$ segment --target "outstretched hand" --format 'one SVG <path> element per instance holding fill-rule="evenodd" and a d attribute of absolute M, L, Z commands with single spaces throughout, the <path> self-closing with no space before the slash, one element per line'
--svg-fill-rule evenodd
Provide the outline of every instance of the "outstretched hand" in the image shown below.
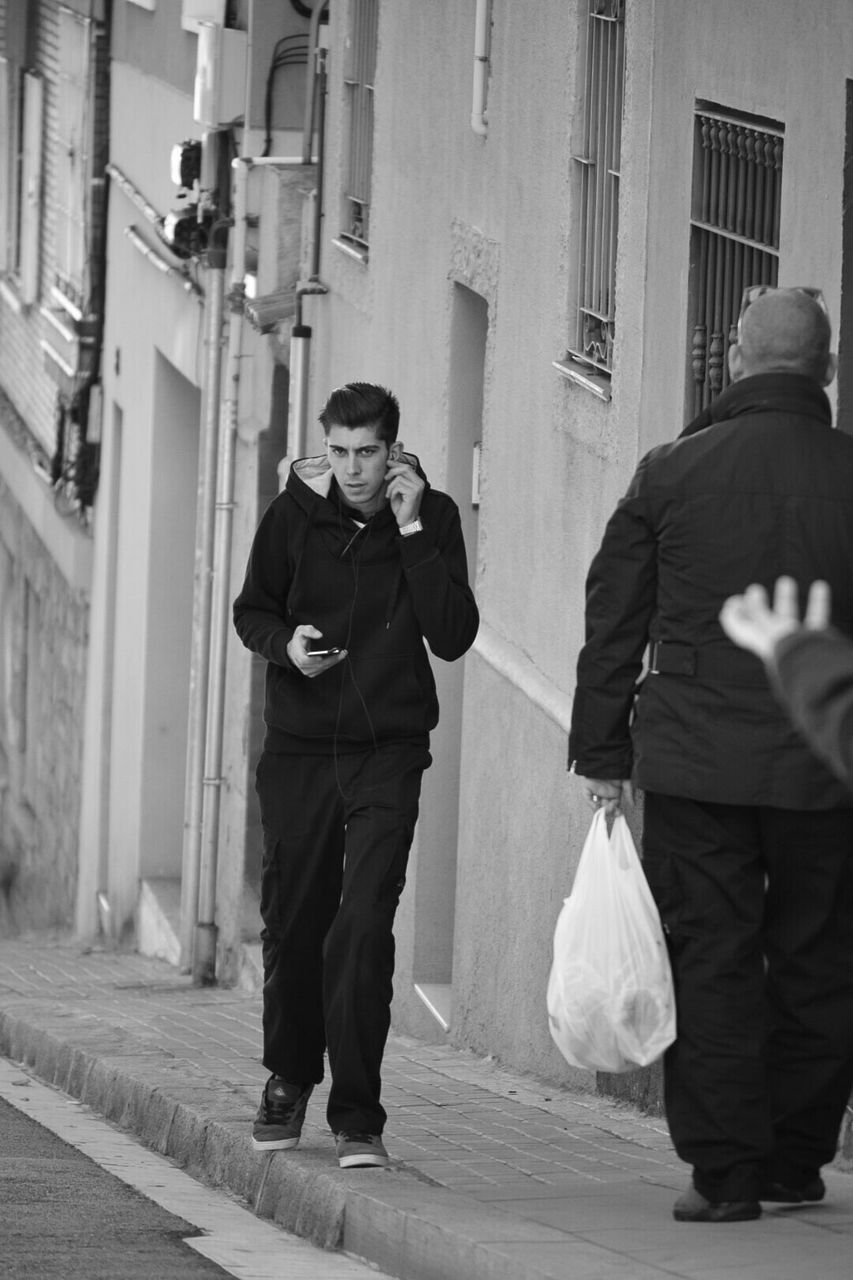
<path fill-rule="evenodd" d="M 742 595 L 735 595 L 726 600 L 719 615 L 720 623 L 729 638 L 741 647 L 754 653 L 766 663 L 771 662 L 777 645 L 781 639 L 804 627 L 808 629 L 823 630 L 829 625 L 831 608 L 831 593 L 829 585 L 821 580 L 814 581 L 809 590 L 804 619 L 800 621 L 797 583 L 790 577 L 782 575 L 775 584 L 772 608 L 769 602 L 768 593 L 762 586 L 755 584 L 749 586 Z"/>

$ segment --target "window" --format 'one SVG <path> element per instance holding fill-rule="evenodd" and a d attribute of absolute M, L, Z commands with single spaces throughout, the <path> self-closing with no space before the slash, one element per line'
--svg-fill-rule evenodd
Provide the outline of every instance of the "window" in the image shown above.
<path fill-rule="evenodd" d="M 584 61 L 583 149 L 573 158 L 579 179 L 579 223 L 576 298 L 576 330 L 568 350 L 569 357 L 608 379 L 612 370 L 615 333 L 615 288 L 620 160 L 625 58 L 624 29 L 626 0 L 589 0 Z"/>
<path fill-rule="evenodd" d="M 87 201 L 91 176 L 91 103 L 92 21 L 60 6 L 59 13 L 59 69 L 58 76 L 55 233 L 55 285 L 60 294 L 78 314 L 84 313 L 89 287 L 87 264 Z"/>
<path fill-rule="evenodd" d="M 750 284 L 777 284 L 784 126 L 772 121 L 734 113 L 706 104 L 700 104 L 695 120 L 690 259 L 688 416 L 696 415 L 729 383 L 727 352 L 736 335 L 736 326 L 743 289 Z"/>
<path fill-rule="evenodd" d="M 337 244 L 353 249 L 358 256 L 366 259 L 369 241 L 369 227 L 373 138 L 374 104 L 373 100 L 377 45 L 378 15 L 378 0 L 351 0 L 350 32 L 347 39 L 344 78 L 347 101 L 348 127 L 347 173 L 344 194 L 344 226 Z"/>
<path fill-rule="evenodd" d="M 7 7 L 4 54 L 0 61 L 0 272 L 13 278 L 23 303 L 35 302 L 39 292 L 39 256 L 41 221 L 43 84 L 39 75 L 27 69 L 32 64 L 34 5 L 25 1 Z"/>

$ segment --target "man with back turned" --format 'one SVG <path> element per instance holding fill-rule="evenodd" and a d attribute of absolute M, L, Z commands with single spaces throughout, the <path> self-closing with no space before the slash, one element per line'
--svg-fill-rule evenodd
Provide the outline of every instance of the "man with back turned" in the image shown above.
<path fill-rule="evenodd" d="M 833 591 L 835 625 L 853 634 L 853 439 L 834 429 L 825 391 L 835 372 L 826 307 L 818 290 L 757 286 L 745 291 L 736 341 L 728 354 L 733 383 L 679 439 L 647 453 L 609 523 L 587 579 L 586 642 L 580 654 L 569 758 L 590 803 L 615 812 L 631 795 L 632 780 L 644 791 L 643 863 L 668 936 L 676 988 L 679 1035 L 663 1061 L 666 1112 L 676 1151 L 692 1168 L 692 1184 L 673 1206 L 676 1220 L 726 1222 L 757 1218 L 763 1201 L 796 1203 L 824 1198 L 820 1168 L 832 1159 L 853 1080 L 853 793 L 812 753 L 773 697 L 760 659 L 730 642 L 717 619 L 724 601 L 754 582 L 770 590 L 779 575 L 790 575 L 803 593 L 814 578 L 826 579 Z"/>

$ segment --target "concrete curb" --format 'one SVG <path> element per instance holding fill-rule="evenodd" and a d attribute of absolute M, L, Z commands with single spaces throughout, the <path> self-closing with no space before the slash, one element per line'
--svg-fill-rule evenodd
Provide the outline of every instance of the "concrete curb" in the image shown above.
<path fill-rule="evenodd" d="M 255 1213 L 324 1248 L 344 1250 L 406 1280 L 545 1280 L 545 1273 L 523 1262 L 524 1243 L 567 1244 L 565 1235 L 540 1224 L 513 1219 L 470 1198 L 450 1192 L 400 1168 L 384 1171 L 359 1170 L 357 1182 L 310 1151 L 301 1152 L 297 1161 L 280 1152 L 264 1157 L 253 1152 L 247 1140 L 245 1106 L 227 1086 L 215 1086 L 199 1071 L 173 1060 L 124 1032 L 95 1024 L 87 1028 L 79 1016 L 41 1010 L 39 1027 L 19 1011 L 0 1011 L 0 1052 L 127 1131 L 207 1185 L 225 1188 L 248 1203 Z"/>

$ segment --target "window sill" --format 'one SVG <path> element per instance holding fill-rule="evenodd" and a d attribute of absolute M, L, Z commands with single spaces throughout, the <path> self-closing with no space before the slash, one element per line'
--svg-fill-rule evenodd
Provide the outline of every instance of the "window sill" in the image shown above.
<path fill-rule="evenodd" d="M 610 377 L 596 370 L 591 366 L 583 365 L 567 356 L 563 359 L 552 361 L 553 366 L 562 378 L 584 388 L 603 401 L 609 402 L 611 398 L 611 381 Z"/>
<path fill-rule="evenodd" d="M 338 237 L 332 239 L 333 245 L 346 256 L 366 266 L 369 260 L 369 252 L 367 248 L 361 248 L 349 241 Z"/>

